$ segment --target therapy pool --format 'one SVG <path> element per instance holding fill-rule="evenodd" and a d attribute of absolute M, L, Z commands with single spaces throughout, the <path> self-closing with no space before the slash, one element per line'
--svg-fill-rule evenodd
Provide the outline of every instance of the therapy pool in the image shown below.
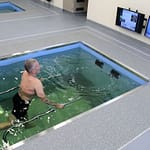
<path fill-rule="evenodd" d="M 11 100 L 13 96 L 17 91 L 17 88 L 20 82 L 21 73 L 23 69 L 25 59 L 36 58 L 40 62 L 41 66 L 41 71 L 38 78 L 43 78 L 43 83 L 45 92 L 48 98 L 52 99 L 53 101 L 66 104 L 65 109 L 56 110 L 47 105 L 43 103 L 36 97 L 33 99 L 28 112 L 29 116 L 29 127 L 25 127 L 23 122 L 18 122 L 16 125 L 4 130 L 0 130 L 1 138 L 1 145 L 3 145 L 2 141 L 7 142 L 11 145 L 30 137 L 56 125 L 71 118 L 89 110 L 93 108 L 109 101 L 148 82 L 142 77 L 132 72 L 128 69 L 117 63 L 103 54 L 101 54 L 91 48 L 85 44 L 81 42 L 77 42 L 69 44 L 56 47 L 43 49 L 38 51 L 2 59 L 0 61 L 0 106 L 0 122 L 6 122 L 12 108 L 12 102 Z"/>
<path fill-rule="evenodd" d="M 18 12 L 25 11 L 23 9 L 16 5 L 10 2 L 0 2 L 0 13 L 7 13 L 14 12 Z"/>

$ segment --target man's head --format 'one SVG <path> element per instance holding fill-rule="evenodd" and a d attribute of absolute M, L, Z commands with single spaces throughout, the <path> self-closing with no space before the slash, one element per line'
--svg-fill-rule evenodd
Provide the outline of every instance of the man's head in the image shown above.
<path fill-rule="evenodd" d="M 29 59 L 25 61 L 24 67 L 27 72 L 31 74 L 38 74 L 40 71 L 40 67 L 39 62 L 35 59 Z"/>

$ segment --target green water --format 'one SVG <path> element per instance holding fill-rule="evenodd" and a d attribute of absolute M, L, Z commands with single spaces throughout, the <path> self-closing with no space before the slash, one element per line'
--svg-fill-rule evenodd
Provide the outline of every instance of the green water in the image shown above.
<path fill-rule="evenodd" d="M 79 49 L 74 50 L 38 57 L 37 58 L 41 65 L 41 71 L 39 77 L 44 78 L 43 83 L 45 92 L 48 98 L 56 102 L 63 103 L 70 102 L 76 99 L 80 99 L 79 100 L 69 105 L 63 109 L 56 110 L 56 112 L 53 112 L 33 121 L 28 127 L 15 128 L 15 131 L 11 132 L 6 136 L 10 144 L 13 144 L 19 141 L 23 140 L 43 131 L 61 122 L 80 114 L 101 104 L 132 89 L 140 85 L 123 75 L 120 75 L 119 79 L 110 76 L 111 65 L 104 64 L 103 68 L 101 68 L 95 64 L 95 57 Z M 18 85 L 20 81 L 21 75 L 21 71 L 23 70 L 23 66 L 24 62 L 19 62 L 17 63 L 2 67 L 0 67 L 0 90 L 3 91 L 7 90 Z M 0 122 L 8 121 L 7 120 L 12 108 L 12 99 L 13 95 L 18 91 L 16 90 L 0 95 Z M 43 103 L 36 97 L 32 101 L 29 110 L 29 119 L 41 113 L 46 112 L 49 108 L 49 106 Z M 0 130 L 1 140 L 5 130 Z"/>

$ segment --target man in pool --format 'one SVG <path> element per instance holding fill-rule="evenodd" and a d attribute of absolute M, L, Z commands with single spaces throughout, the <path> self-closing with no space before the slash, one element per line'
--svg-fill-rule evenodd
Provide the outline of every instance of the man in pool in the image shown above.
<path fill-rule="evenodd" d="M 10 117 L 10 121 L 8 122 L 0 123 L 0 129 L 6 128 L 12 125 L 13 125 L 14 120 L 19 119 L 17 120 L 23 121 L 27 119 L 27 113 L 29 105 L 31 101 L 34 96 L 38 96 L 44 103 L 54 106 L 57 108 L 63 108 L 64 106 L 64 104 L 60 104 L 50 101 L 46 96 L 44 92 L 43 87 L 41 80 L 37 78 L 37 75 L 40 71 L 40 66 L 39 62 L 35 59 L 30 59 L 26 61 L 25 62 L 24 67 L 25 69 L 22 75 L 21 81 L 18 92 L 14 95 L 13 100 L 13 106 L 12 113 Z"/>

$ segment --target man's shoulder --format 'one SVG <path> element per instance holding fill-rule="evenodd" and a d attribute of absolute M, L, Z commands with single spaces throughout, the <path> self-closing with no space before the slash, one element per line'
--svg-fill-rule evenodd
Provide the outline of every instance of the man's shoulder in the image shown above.
<path fill-rule="evenodd" d="M 34 78 L 34 81 L 36 85 L 38 84 L 42 84 L 40 79 L 36 78 Z"/>

